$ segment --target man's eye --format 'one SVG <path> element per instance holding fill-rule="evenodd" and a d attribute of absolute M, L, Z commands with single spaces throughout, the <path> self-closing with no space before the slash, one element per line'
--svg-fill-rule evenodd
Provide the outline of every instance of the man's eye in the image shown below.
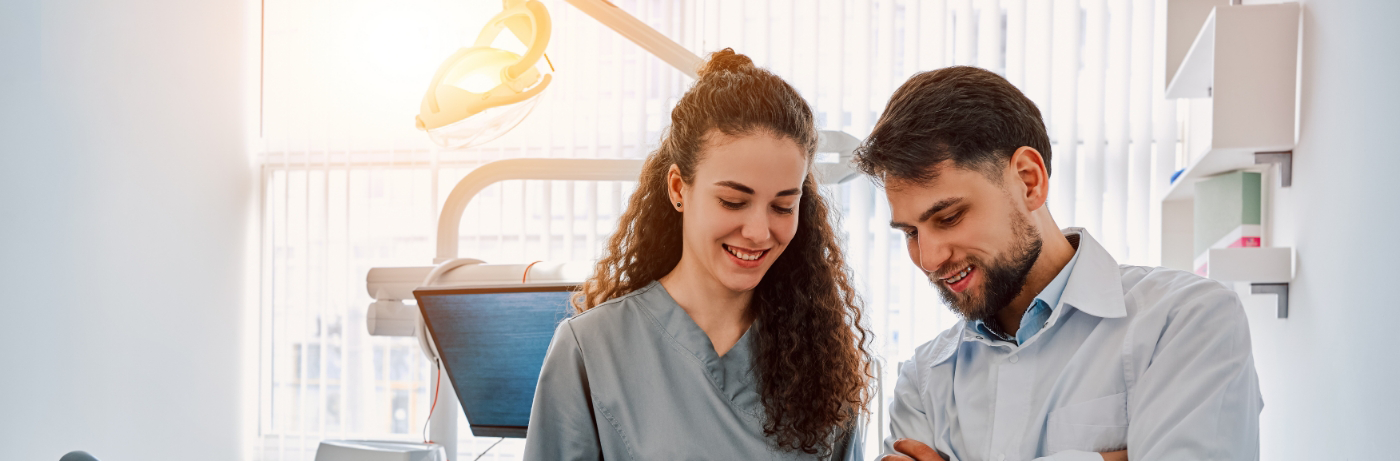
<path fill-rule="evenodd" d="M 733 210 L 741 209 L 745 204 L 742 202 L 732 202 L 721 199 L 719 201 L 723 207 Z"/>
<path fill-rule="evenodd" d="M 940 220 L 940 223 L 945 226 L 951 226 L 957 223 L 958 219 L 960 218 L 963 213 L 959 212 L 949 216 Z"/>
<path fill-rule="evenodd" d="M 910 228 L 902 231 L 906 239 L 912 240 L 917 237 L 917 229 Z"/>

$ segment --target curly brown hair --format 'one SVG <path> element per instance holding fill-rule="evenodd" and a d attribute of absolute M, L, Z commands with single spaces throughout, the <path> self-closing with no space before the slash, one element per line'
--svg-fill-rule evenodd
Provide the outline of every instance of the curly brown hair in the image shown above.
<path fill-rule="evenodd" d="M 811 110 L 795 89 L 771 72 L 755 67 L 750 59 L 727 48 L 711 55 L 694 86 L 683 95 L 672 112 L 671 124 L 658 149 L 648 156 L 639 178 L 639 184 L 608 243 L 606 254 L 572 301 L 579 313 L 645 286 L 672 271 L 682 257 L 682 215 L 672 208 L 665 184 L 670 165 L 677 165 L 684 182 L 692 185 L 697 165 L 702 161 L 706 136 L 715 131 L 731 136 L 766 133 L 793 140 L 804 151 L 810 169 L 801 186 L 797 232 L 754 290 L 750 306 L 759 325 L 754 355 L 759 393 L 766 412 L 765 432 L 780 448 L 814 454 L 830 454 L 834 438 L 843 430 L 853 430 L 857 415 L 867 410 L 871 374 L 870 333 L 861 323 L 862 314 L 829 211 L 810 170 L 818 140 Z"/>

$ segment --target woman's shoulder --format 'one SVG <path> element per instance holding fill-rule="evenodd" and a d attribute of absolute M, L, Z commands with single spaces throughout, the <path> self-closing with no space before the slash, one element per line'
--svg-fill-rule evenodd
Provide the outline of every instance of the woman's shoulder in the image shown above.
<path fill-rule="evenodd" d="M 647 298 L 651 291 L 657 289 L 659 283 L 654 282 L 639 289 L 607 301 L 574 316 L 567 320 L 576 334 L 586 334 L 612 331 L 630 324 L 646 315 L 642 308 L 649 302 Z"/>

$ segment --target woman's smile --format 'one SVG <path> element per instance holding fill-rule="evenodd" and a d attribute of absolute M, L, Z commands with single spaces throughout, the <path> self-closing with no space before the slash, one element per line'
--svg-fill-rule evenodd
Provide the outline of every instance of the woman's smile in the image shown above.
<path fill-rule="evenodd" d="M 725 250 L 729 260 L 740 267 L 746 269 L 751 269 L 760 267 L 769 250 L 765 249 L 759 250 L 733 246 L 721 243 L 721 247 Z"/>

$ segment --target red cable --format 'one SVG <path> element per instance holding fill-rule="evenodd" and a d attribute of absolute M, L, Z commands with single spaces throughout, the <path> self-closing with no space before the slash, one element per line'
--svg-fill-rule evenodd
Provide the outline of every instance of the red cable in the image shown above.
<path fill-rule="evenodd" d="M 522 283 L 526 283 L 529 271 L 534 265 L 543 262 L 538 260 L 529 264 L 524 271 L 522 278 Z"/>
<path fill-rule="evenodd" d="M 437 360 L 437 366 L 438 369 L 436 375 L 433 401 L 430 407 L 430 411 L 428 416 L 428 420 L 425 424 L 425 432 L 434 412 L 440 389 L 440 383 L 442 368 L 441 360 Z M 428 440 L 425 433 L 425 443 L 435 443 L 434 441 Z M 444 460 L 446 461 L 450 461 L 450 456 Z"/>
<path fill-rule="evenodd" d="M 440 361 L 437 364 L 437 369 L 433 400 L 430 409 L 427 422 L 425 420 L 424 432 L 425 430 L 424 439 L 424 443 L 433 443 L 426 435 L 426 430 L 433 414 L 438 398 L 442 368 Z"/>

